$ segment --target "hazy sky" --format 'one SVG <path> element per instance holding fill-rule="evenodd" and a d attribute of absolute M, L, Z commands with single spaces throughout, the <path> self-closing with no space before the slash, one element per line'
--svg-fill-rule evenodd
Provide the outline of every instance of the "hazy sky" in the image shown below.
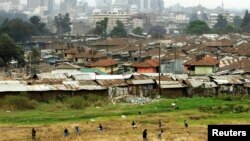
<path fill-rule="evenodd" d="M 214 8 L 218 6 L 221 6 L 222 2 L 222 0 L 164 0 L 165 2 L 165 6 L 168 6 L 166 7 L 173 5 L 177 3 L 179 3 L 184 6 L 195 6 L 199 4 L 200 4 L 206 7 L 210 8 Z M 236 8 L 238 9 L 245 8 L 243 9 L 250 8 L 250 0 L 223 0 L 225 9 L 226 8 Z M 95 4 L 95 0 L 84 0 L 90 4 L 88 5 L 94 6 Z M 20 0 L 24 3 L 28 0 Z M 61 0 L 56 0 L 56 2 L 59 2 Z"/>

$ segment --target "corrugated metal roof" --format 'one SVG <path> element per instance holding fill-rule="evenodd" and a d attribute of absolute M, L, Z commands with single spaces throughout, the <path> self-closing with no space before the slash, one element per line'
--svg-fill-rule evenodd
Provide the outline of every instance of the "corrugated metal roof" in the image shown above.
<path fill-rule="evenodd" d="M 95 80 L 96 75 L 94 74 L 95 75 L 89 74 L 73 74 L 72 77 L 73 79 L 78 81 L 81 80 Z"/>
<path fill-rule="evenodd" d="M 222 76 L 211 76 L 217 84 L 243 84 L 244 78 L 242 76 L 238 75 L 224 75 Z"/>
<path fill-rule="evenodd" d="M 171 89 L 176 88 L 184 88 L 187 86 L 182 83 L 178 81 L 161 81 L 161 86 L 159 86 L 163 89 L 169 88 L 169 89 L 173 88 Z M 159 81 L 156 81 L 158 85 L 159 85 Z"/>
<path fill-rule="evenodd" d="M 45 80 L 43 79 L 51 80 L 56 79 L 59 80 L 57 79 L 62 80 L 67 79 L 67 76 L 65 74 L 61 73 L 54 73 L 56 74 L 48 73 L 42 73 L 40 74 L 36 74 L 39 80 Z"/>
<path fill-rule="evenodd" d="M 121 80 L 97 80 L 98 84 L 102 85 L 101 86 L 107 87 L 111 87 L 114 86 L 112 87 L 121 86 L 127 86 L 128 85 L 124 79 L 119 79 Z"/>
<path fill-rule="evenodd" d="M 213 82 L 209 81 L 205 81 L 193 79 L 189 79 L 185 81 L 189 86 L 195 88 L 199 87 L 206 88 L 214 88 L 218 86 Z"/>
<path fill-rule="evenodd" d="M 27 87 L 23 84 L 0 84 L 0 92 L 23 92 L 27 91 Z"/>
<path fill-rule="evenodd" d="M 146 80 L 131 80 L 127 82 L 130 84 L 136 85 L 147 84 L 154 84 L 155 83 L 152 79 L 148 79 Z"/>
<path fill-rule="evenodd" d="M 96 75 L 96 80 L 113 80 L 111 79 L 115 80 L 120 79 L 124 79 L 124 76 L 122 75 Z"/>
<path fill-rule="evenodd" d="M 22 81 L 17 81 L 7 80 L 5 81 L 0 81 L 0 84 L 20 84 L 21 82 Z"/>
<path fill-rule="evenodd" d="M 186 74 L 173 74 L 172 77 L 174 80 L 184 80 L 188 79 L 188 75 Z"/>

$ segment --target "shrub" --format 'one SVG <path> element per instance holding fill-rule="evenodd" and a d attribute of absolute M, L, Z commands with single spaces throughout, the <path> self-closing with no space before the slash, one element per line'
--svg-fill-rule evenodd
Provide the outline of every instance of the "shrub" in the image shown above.
<path fill-rule="evenodd" d="M 4 109 L 13 110 L 11 111 L 16 110 L 27 110 L 34 109 L 38 106 L 38 102 L 34 100 L 30 100 L 30 99 L 24 96 L 6 96 L 3 101 L 2 104 L 2 106 Z"/>
<path fill-rule="evenodd" d="M 239 113 L 248 112 L 250 109 L 250 107 L 247 105 L 240 105 L 226 104 L 228 105 L 212 106 L 204 106 L 199 108 L 200 111 L 205 112 L 221 113 L 230 113 L 228 112 Z"/>
<path fill-rule="evenodd" d="M 74 97 L 72 97 L 68 98 L 65 102 L 69 108 L 76 109 L 84 109 L 85 107 L 86 102 L 82 97 L 78 96 Z"/>
<path fill-rule="evenodd" d="M 48 101 L 46 108 L 46 112 L 47 111 L 51 112 L 63 109 L 67 109 L 66 105 L 63 103 L 59 101 L 58 102 L 54 101 Z"/>

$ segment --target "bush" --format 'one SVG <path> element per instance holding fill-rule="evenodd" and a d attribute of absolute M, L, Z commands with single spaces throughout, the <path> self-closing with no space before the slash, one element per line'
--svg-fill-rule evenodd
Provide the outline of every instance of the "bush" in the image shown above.
<path fill-rule="evenodd" d="M 85 97 L 83 98 L 87 101 L 86 105 L 87 104 L 86 106 L 100 106 L 104 105 L 108 103 L 108 98 L 101 96 L 90 94 Z"/>
<path fill-rule="evenodd" d="M 69 108 L 76 109 L 84 109 L 85 107 L 86 102 L 82 97 L 78 96 L 74 97 L 72 97 L 68 98 L 65 102 Z"/>
<path fill-rule="evenodd" d="M 221 113 L 227 113 L 231 112 L 236 113 L 241 113 L 248 112 L 250 109 L 250 107 L 247 105 L 238 105 L 228 104 L 228 105 L 212 106 L 204 106 L 199 108 L 200 111 L 205 112 Z"/>
<path fill-rule="evenodd" d="M 52 101 L 48 101 L 47 105 L 48 104 L 46 107 L 46 111 L 52 112 L 55 111 L 63 109 L 67 109 L 66 105 L 63 103 L 59 101 L 60 102 Z"/>
<path fill-rule="evenodd" d="M 24 96 L 6 96 L 3 101 L 2 104 L 2 106 L 4 109 L 13 110 L 11 111 L 16 110 L 27 110 L 34 109 L 38 106 L 38 102 L 34 100 L 30 100 L 30 99 Z"/>
<path fill-rule="evenodd" d="M 104 105 L 108 103 L 108 99 L 105 97 L 94 95 L 88 94 L 90 95 L 88 95 L 84 97 L 77 96 L 68 98 L 64 101 L 69 108 L 76 109 L 84 109 L 85 107 L 96 106 L 100 106 Z"/>

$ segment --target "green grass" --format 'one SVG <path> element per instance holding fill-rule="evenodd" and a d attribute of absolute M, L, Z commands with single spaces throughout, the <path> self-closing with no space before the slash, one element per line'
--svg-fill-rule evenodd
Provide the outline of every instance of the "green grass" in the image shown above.
<path fill-rule="evenodd" d="M 127 104 L 107 105 L 99 108 L 93 107 L 89 107 L 82 110 L 74 110 L 65 108 L 59 109 L 55 111 L 50 111 L 46 110 L 49 105 L 47 104 L 41 104 L 36 110 L 20 111 L 16 111 L 9 113 L 3 110 L 0 110 L 0 125 L 43 125 L 55 123 L 69 122 L 90 121 L 90 119 L 103 120 L 108 120 L 113 119 L 118 117 L 120 118 L 122 114 L 132 118 L 134 117 L 137 118 L 139 110 L 144 115 L 150 118 L 154 118 L 151 116 L 157 116 L 159 117 L 164 116 L 177 117 L 176 122 L 181 124 L 183 120 L 192 116 L 202 116 L 202 118 L 198 120 L 192 120 L 192 124 L 205 124 L 226 122 L 235 121 L 241 123 L 250 123 L 250 112 L 236 113 L 227 112 L 223 113 L 204 112 L 199 110 L 200 107 L 213 106 L 220 106 L 229 104 L 236 105 L 240 104 L 250 106 L 250 97 L 238 98 L 229 100 L 224 98 L 208 98 L 196 97 L 192 98 L 185 98 L 171 99 L 161 100 L 161 101 L 143 105 L 133 105 Z M 180 109 L 174 109 L 171 107 L 171 103 L 176 103 Z"/>

